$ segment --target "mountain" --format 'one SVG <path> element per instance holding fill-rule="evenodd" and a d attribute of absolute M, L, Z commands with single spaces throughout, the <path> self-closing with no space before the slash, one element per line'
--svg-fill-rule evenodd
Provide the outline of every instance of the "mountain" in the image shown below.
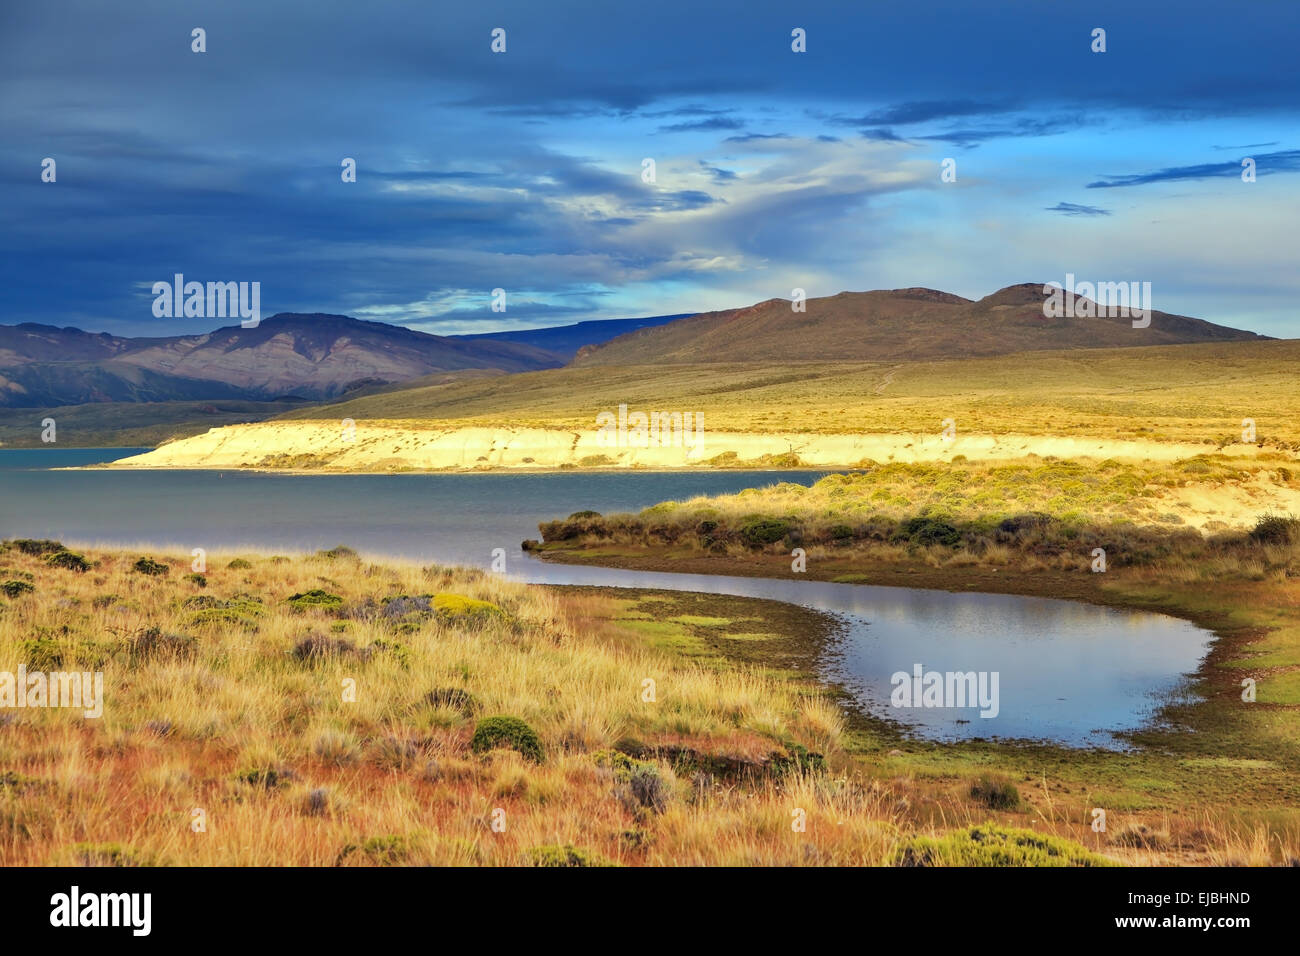
<path fill-rule="evenodd" d="M 560 355 L 566 362 L 572 360 L 583 346 L 602 344 L 625 333 L 645 328 L 664 325 L 695 313 L 680 314 L 631 319 L 595 320 L 564 326 L 537 329 L 448 336 L 453 339 L 478 341 L 489 340 L 513 342 L 532 346 Z"/>
<path fill-rule="evenodd" d="M 262 321 L 256 328 L 225 327 L 208 334 L 150 338 L 126 338 L 30 323 L 0 327 L 0 407 L 48 407 L 100 402 L 162 402 L 213 399 L 275 400 L 289 397 L 316 400 L 336 398 L 352 391 L 408 381 L 435 374 L 482 370 L 517 372 L 562 366 L 564 357 L 528 344 L 508 341 L 455 339 L 338 315 L 281 313 Z"/>
<path fill-rule="evenodd" d="M 1042 350 L 1122 347 L 1262 339 L 1266 337 L 1198 319 L 1152 311 L 1148 328 L 1133 328 L 1132 318 L 1044 318 L 1043 283 L 1012 285 L 977 301 L 929 288 L 846 293 L 806 300 L 806 312 L 793 312 L 790 300 L 771 299 L 746 308 L 700 314 L 664 325 L 630 332 L 601 345 L 580 349 L 573 366 L 671 364 L 712 362 L 851 361 L 907 361 L 978 357 Z"/>

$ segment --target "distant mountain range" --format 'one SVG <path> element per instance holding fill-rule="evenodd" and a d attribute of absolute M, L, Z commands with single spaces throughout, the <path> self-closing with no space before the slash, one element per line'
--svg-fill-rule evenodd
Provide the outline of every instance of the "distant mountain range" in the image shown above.
<path fill-rule="evenodd" d="M 1012 285 L 977 301 L 933 289 L 918 288 L 865 292 L 846 292 L 805 301 L 806 311 L 794 312 L 790 300 L 772 299 L 746 308 L 704 313 L 665 325 L 630 332 L 608 342 L 582 348 L 573 366 L 671 364 L 715 362 L 848 361 L 931 361 L 1054 349 L 1122 347 L 1265 339 L 1261 336 L 1198 319 L 1153 311 L 1147 328 L 1134 328 L 1130 318 L 1044 318 L 1044 283 Z"/>
<path fill-rule="evenodd" d="M 584 345 L 600 343 L 632 329 L 671 321 L 679 316 L 587 322 L 556 328 L 456 336 L 437 336 L 398 326 L 337 315 L 281 313 L 262 321 L 256 328 L 226 327 L 207 334 L 164 337 L 122 337 L 31 323 L 0 327 L 0 407 L 42 408 L 112 402 L 148 403 L 232 400 L 256 401 L 327 400 L 444 374 L 509 373 L 561 367 Z"/>
<path fill-rule="evenodd" d="M 926 288 L 851 293 L 806 300 L 806 311 L 794 312 L 788 300 L 773 299 L 745 308 L 693 315 L 583 322 L 562 327 L 441 337 L 394 325 L 329 314 L 279 313 L 250 330 L 234 326 L 199 335 L 129 338 L 29 323 L 0 327 L 0 407 L 48 408 L 99 403 L 275 402 L 332 401 L 410 384 L 433 384 L 467 376 L 496 375 L 573 366 L 682 364 L 707 362 L 902 361 L 990 356 L 1031 350 L 1116 347 L 1262 339 L 1258 335 L 1191 318 L 1154 311 L 1148 328 L 1134 328 L 1129 318 L 1043 318 L 1043 284 L 1010 286 L 978 301 Z"/>

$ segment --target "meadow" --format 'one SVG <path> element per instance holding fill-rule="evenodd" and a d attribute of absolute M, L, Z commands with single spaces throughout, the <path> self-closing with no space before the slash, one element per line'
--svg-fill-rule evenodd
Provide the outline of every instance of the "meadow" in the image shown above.
<path fill-rule="evenodd" d="M 104 713 L 95 720 L 65 708 L 6 709 L 0 716 L 0 863 L 7 865 L 947 865 L 1103 865 L 1122 861 L 1280 863 L 1300 856 L 1294 808 L 1297 766 L 1270 740 L 1226 758 L 1203 746 L 1161 756 L 1105 755 L 1046 747 L 941 746 L 910 741 L 898 729 L 842 708 L 843 694 L 810 680 L 804 665 L 832 630 L 821 614 L 776 602 L 694 594 L 541 588 L 462 569 L 366 562 L 346 548 L 301 555 L 209 555 L 207 572 L 192 572 L 187 556 L 70 550 L 55 542 L 13 541 L 0 554 L 0 667 L 104 672 Z M 1101 799 L 1114 809 L 1108 834 L 1090 833 L 1088 811 Z M 1274 778 L 1278 797 L 1242 790 L 1242 775 Z M 1172 814 L 1161 799 L 1170 785 L 1198 798 Z M 1276 721 L 1282 740 L 1295 727 Z"/>

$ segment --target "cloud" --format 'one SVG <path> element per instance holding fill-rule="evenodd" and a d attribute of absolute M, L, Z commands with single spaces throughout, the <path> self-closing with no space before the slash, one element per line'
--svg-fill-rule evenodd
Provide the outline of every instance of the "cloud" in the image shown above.
<path fill-rule="evenodd" d="M 660 126 L 659 132 L 717 131 L 742 129 L 745 125 L 740 121 L 732 118 L 721 116 L 715 116 L 710 118 Z"/>
<path fill-rule="evenodd" d="M 1075 130 L 1094 122 L 1081 115 L 1072 115 L 1044 119 L 1022 118 L 1009 125 L 994 128 L 950 130 L 946 132 L 916 137 L 917 139 L 944 142 L 968 148 L 972 148 L 988 141 L 1007 138 L 1036 137 L 1056 135 Z"/>
<path fill-rule="evenodd" d="M 976 115 L 987 115 L 1007 112 L 1011 107 L 1005 103 L 981 102 L 966 100 L 934 100 L 930 101 L 902 103 L 871 112 L 858 117 L 834 116 L 827 120 L 836 125 L 866 127 L 904 125 Z"/>
<path fill-rule="evenodd" d="M 1243 168 L 1241 162 L 1236 160 L 1218 163 L 1207 163 L 1176 167 L 1168 167 L 1146 173 L 1123 175 L 1110 175 L 1105 179 L 1087 184 L 1087 188 L 1113 188 L 1143 185 L 1161 182 L 1195 180 L 1230 176 L 1239 177 Z M 1257 175 L 1275 172 L 1289 172 L 1300 171 L 1300 149 L 1265 154 L 1255 157 Z"/>
<path fill-rule="evenodd" d="M 907 142 L 904 138 L 896 134 L 892 130 L 886 129 L 865 129 L 859 134 L 864 138 L 876 141 L 887 142 Z"/>
<path fill-rule="evenodd" d="M 736 172 L 709 164 L 705 160 L 701 159 L 698 165 L 713 176 L 715 182 L 725 182 L 737 179 Z"/>
<path fill-rule="evenodd" d="M 1054 207 L 1044 207 L 1049 211 L 1058 212 L 1070 216 L 1107 216 L 1111 215 L 1110 211 L 1099 207 L 1065 202 L 1058 202 Z"/>

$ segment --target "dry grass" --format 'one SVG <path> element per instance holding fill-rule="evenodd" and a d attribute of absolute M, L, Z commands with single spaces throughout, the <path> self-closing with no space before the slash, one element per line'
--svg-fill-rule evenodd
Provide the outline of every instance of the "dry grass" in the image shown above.
<path fill-rule="evenodd" d="M 763 773 L 763 758 L 797 743 L 834 757 L 844 725 L 833 705 L 794 685 L 748 668 L 721 670 L 648 649 L 608 621 L 611 601 L 521 586 L 473 571 L 368 564 L 351 557 L 244 558 L 250 567 L 228 569 L 230 555 L 209 555 L 206 588 L 186 579 L 188 560 L 158 555 L 170 572 L 152 576 L 132 570 L 135 553 L 87 553 L 92 569 L 77 574 L 11 548 L 0 556 L 0 578 L 29 581 L 36 589 L 7 601 L 0 618 L 1 665 L 104 671 L 106 702 L 98 720 L 59 707 L 5 710 L 0 749 L 0 862 L 5 865 L 92 864 L 279 865 L 521 863 L 538 847 L 573 845 L 595 860 L 635 863 L 730 863 L 883 862 L 898 824 L 873 800 L 844 797 L 827 777 L 815 782 Z M 668 762 L 646 759 L 644 773 L 663 779 L 662 814 L 618 800 L 619 776 L 598 758 L 628 738 L 650 747 L 663 738 L 702 755 L 750 759 L 754 779 L 677 778 Z M 476 755 L 468 745 L 478 715 L 517 715 L 538 731 L 547 759 L 538 765 L 502 749 Z M 383 613 L 389 597 L 433 593 L 480 599 L 499 609 L 480 614 Z M 317 589 L 340 596 L 343 604 L 298 611 L 286 599 Z M 792 803 L 800 801 L 812 822 L 807 840 L 790 829 Z M 466 706 L 425 700 L 433 688 L 462 688 Z M 230 620 L 202 621 L 213 600 L 229 604 Z M 656 679 L 657 702 L 640 700 L 645 677 Z M 204 833 L 190 827 L 197 807 L 204 813 Z M 497 809 L 505 812 L 503 833 L 490 826 Z M 355 702 L 344 701 L 344 683 L 355 680 Z M 831 814 L 849 829 L 826 829 Z"/>

